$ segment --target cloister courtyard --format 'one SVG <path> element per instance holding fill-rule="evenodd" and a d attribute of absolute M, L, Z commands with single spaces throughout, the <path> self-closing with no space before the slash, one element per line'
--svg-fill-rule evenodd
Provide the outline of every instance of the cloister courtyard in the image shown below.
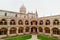
<path fill-rule="evenodd" d="M 30 35 L 25 35 L 21 36 L 13 37 L 4 38 L 3 40 L 60 40 L 58 38 L 50 37 L 41 35 L 29 34 Z"/>
<path fill-rule="evenodd" d="M 37 11 L 34 13 L 30 12 L 32 13 L 28 12 L 26 12 L 26 8 L 23 4 L 19 10 L 19 12 L 15 12 L 3 10 L 0 10 L 1 15 L 0 13 L 1 17 L 0 15 L 0 39 L 6 40 L 56 40 L 60 39 L 60 15 L 51 16 L 43 17 L 38 17 L 38 15 Z M 27 35 L 29 34 L 34 34 L 32 35 Z M 4 39 L 4 38 L 5 38 L 6 39 Z"/>

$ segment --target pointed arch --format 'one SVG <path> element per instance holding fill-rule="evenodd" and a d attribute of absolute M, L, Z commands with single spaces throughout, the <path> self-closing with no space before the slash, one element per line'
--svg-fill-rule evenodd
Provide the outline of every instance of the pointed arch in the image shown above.
<path fill-rule="evenodd" d="M 37 21 L 36 20 L 32 20 L 31 23 L 31 25 L 37 25 Z"/>
<path fill-rule="evenodd" d="M 46 33 L 50 33 L 50 28 L 46 27 L 44 28 L 45 32 Z"/>
<path fill-rule="evenodd" d="M 43 28 L 41 27 L 38 28 L 39 32 L 43 32 Z"/>
<path fill-rule="evenodd" d="M 54 19 L 53 21 L 53 25 L 59 25 L 59 20 L 58 19 Z"/>
<path fill-rule="evenodd" d="M 23 33 L 24 28 L 23 27 L 19 27 L 18 32 L 19 33 Z"/>
<path fill-rule="evenodd" d="M 37 27 L 32 27 L 31 29 L 31 33 L 37 33 Z"/>
<path fill-rule="evenodd" d="M 7 25 L 7 20 L 5 19 L 3 19 L 0 21 L 0 25 Z"/>
<path fill-rule="evenodd" d="M 0 35 L 7 35 L 7 33 L 8 29 L 6 28 L 1 28 L 0 31 Z"/>
<path fill-rule="evenodd" d="M 46 20 L 46 24 L 45 22 L 46 25 L 50 25 L 50 20 Z"/>
<path fill-rule="evenodd" d="M 21 20 L 19 20 L 18 23 L 19 25 L 23 25 L 23 21 Z"/>
<path fill-rule="evenodd" d="M 60 34 L 60 30 L 57 28 L 52 28 L 53 35 L 54 34 L 60 35 L 58 34 Z"/>
<path fill-rule="evenodd" d="M 13 27 L 11 28 L 10 29 L 10 34 L 16 34 L 16 30 L 18 30 L 14 27 Z"/>
<path fill-rule="evenodd" d="M 16 25 L 16 23 L 14 19 L 13 18 L 10 22 L 10 25 Z"/>
<path fill-rule="evenodd" d="M 43 20 L 40 20 L 39 23 L 39 25 L 43 25 Z"/>
<path fill-rule="evenodd" d="M 31 28 L 27 27 L 25 28 L 25 32 L 29 32 L 29 29 Z"/>
<path fill-rule="evenodd" d="M 29 25 L 29 21 L 27 19 L 25 22 L 25 25 Z"/>

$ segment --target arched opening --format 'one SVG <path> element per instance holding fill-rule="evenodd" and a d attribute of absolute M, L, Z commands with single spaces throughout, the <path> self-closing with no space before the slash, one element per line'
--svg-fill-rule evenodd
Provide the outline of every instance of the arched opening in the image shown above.
<path fill-rule="evenodd" d="M 16 30 L 18 30 L 14 27 L 13 27 L 11 28 L 10 29 L 10 34 L 16 34 Z"/>
<path fill-rule="evenodd" d="M 23 25 L 23 21 L 21 20 L 19 20 L 18 23 L 19 25 Z"/>
<path fill-rule="evenodd" d="M 4 19 L 3 19 L 0 21 L 0 25 L 7 25 L 7 21 Z"/>
<path fill-rule="evenodd" d="M 25 25 L 29 25 L 29 21 L 27 19 L 25 22 Z"/>
<path fill-rule="evenodd" d="M 54 34 L 60 35 L 58 34 L 60 34 L 60 30 L 57 28 L 52 28 L 53 35 Z"/>
<path fill-rule="evenodd" d="M 50 20 L 46 20 L 46 24 L 45 22 L 46 25 L 50 25 Z"/>
<path fill-rule="evenodd" d="M 50 33 L 50 29 L 47 27 L 44 28 L 45 32 L 46 33 Z"/>
<path fill-rule="evenodd" d="M 53 25 L 59 25 L 59 21 L 60 20 L 57 19 L 53 20 Z"/>
<path fill-rule="evenodd" d="M 18 32 L 19 33 L 23 33 L 24 29 L 23 27 L 19 27 Z"/>
<path fill-rule="evenodd" d="M 1 28 L 0 31 L 0 35 L 7 35 L 7 29 L 5 28 Z"/>
<path fill-rule="evenodd" d="M 31 21 L 31 25 L 37 25 L 37 21 L 36 20 L 32 20 L 34 21 Z"/>
<path fill-rule="evenodd" d="M 29 32 L 29 29 L 31 28 L 27 27 L 25 28 L 25 32 Z"/>
<path fill-rule="evenodd" d="M 39 32 L 43 32 L 43 30 L 40 26 L 38 29 L 39 29 Z"/>
<path fill-rule="evenodd" d="M 31 33 L 37 33 L 37 28 L 36 27 L 32 27 L 31 29 Z"/>
<path fill-rule="evenodd" d="M 43 25 L 43 20 L 40 20 L 39 23 L 39 25 Z"/>
<path fill-rule="evenodd" d="M 10 23 L 10 25 L 16 25 L 15 20 L 11 20 Z"/>

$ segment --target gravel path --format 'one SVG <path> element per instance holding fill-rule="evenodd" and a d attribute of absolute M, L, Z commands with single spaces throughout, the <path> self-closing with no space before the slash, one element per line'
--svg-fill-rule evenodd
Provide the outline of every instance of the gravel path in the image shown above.
<path fill-rule="evenodd" d="M 30 39 L 27 40 L 38 40 L 37 37 L 37 35 L 32 35 L 32 38 Z"/>

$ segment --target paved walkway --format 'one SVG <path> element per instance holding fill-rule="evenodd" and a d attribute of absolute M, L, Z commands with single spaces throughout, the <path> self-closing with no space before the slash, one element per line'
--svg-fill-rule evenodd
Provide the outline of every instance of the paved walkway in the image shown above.
<path fill-rule="evenodd" d="M 38 40 L 37 37 L 37 35 L 32 35 L 32 38 L 30 39 L 27 40 Z"/>
<path fill-rule="evenodd" d="M 4 40 L 5 39 L 0 39 L 0 40 Z"/>

